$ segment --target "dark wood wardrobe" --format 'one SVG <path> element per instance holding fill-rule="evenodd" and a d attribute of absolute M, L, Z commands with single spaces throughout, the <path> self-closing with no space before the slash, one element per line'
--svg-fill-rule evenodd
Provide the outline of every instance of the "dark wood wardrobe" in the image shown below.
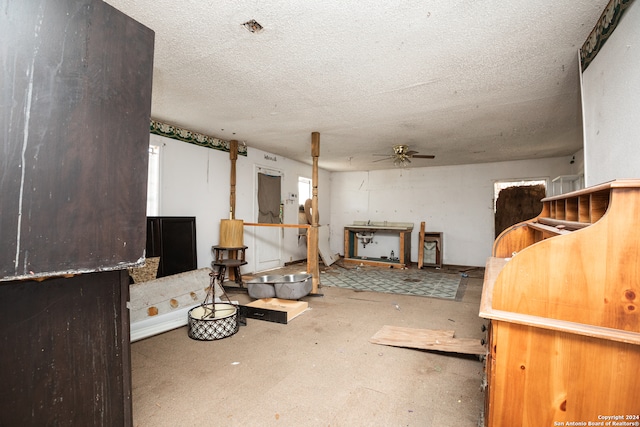
<path fill-rule="evenodd" d="M 0 241 L 0 425 L 125 426 L 132 423 L 127 267 L 139 264 L 144 258 L 146 225 L 146 193 L 154 38 L 154 32 L 100 0 L 3 1 L 0 22 L 2 92 L 0 96 Z"/>

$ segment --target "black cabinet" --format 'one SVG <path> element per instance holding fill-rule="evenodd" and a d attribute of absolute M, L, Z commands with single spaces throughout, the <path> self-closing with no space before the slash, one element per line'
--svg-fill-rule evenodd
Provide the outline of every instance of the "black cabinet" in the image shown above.
<path fill-rule="evenodd" d="M 4 48 L 0 60 L 3 88 L 0 92 L 0 174 L 0 280 L 28 279 L 78 272 L 116 270 L 137 264 L 144 254 L 144 222 L 146 215 L 146 192 L 154 35 L 152 31 L 102 1 L 78 0 L 74 1 L 32 1 L 4 2 L 0 16 L 0 39 Z"/>
<path fill-rule="evenodd" d="M 129 312 L 126 305 L 129 297 L 129 282 L 126 270 L 76 275 L 70 278 L 54 278 L 42 281 L 14 281 L 0 283 L 0 391 L 0 426 L 128 426 L 132 423 L 131 378 Z"/>
<path fill-rule="evenodd" d="M 158 278 L 196 269 L 197 265 L 196 232 L 196 222 L 195 217 L 147 217 L 147 234 L 146 257 L 160 257 L 157 275 Z"/>
<path fill-rule="evenodd" d="M 2 88 L 0 99 L 0 301 L 0 426 L 132 426 L 132 415 L 128 299 L 129 283 L 126 268 L 137 264 L 144 255 L 145 240 L 146 195 L 154 40 L 154 32 L 100 0 L 46 1 L 3 1 L 0 22 Z"/>

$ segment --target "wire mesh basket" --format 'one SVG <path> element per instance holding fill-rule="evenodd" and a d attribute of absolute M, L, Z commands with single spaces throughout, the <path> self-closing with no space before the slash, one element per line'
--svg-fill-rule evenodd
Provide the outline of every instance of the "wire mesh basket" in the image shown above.
<path fill-rule="evenodd" d="M 188 321 L 189 329 L 188 336 L 193 339 L 200 340 L 216 340 L 228 337 L 236 333 L 239 327 L 237 319 L 238 308 L 235 305 L 226 303 L 208 303 L 192 308 L 188 313 L 189 316 Z"/>
<path fill-rule="evenodd" d="M 210 272 L 211 282 L 207 294 L 203 303 L 189 310 L 188 315 L 189 337 L 196 340 L 210 341 L 225 338 L 234 334 L 238 331 L 239 327 L 238 316 L 238 306 L 231 303 L 224 290 L 219 283 L 220 279 L 218 274 Z M 229 301 L 228 303 L 218 302 L 214 302 L 216 285 L 222 289 L 222 293 Z"/>

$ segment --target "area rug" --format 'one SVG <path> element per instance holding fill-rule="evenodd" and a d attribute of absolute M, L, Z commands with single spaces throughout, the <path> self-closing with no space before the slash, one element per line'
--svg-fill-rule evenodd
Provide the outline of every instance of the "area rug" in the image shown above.
<path fill-rule="evenodd" d="M 364 266 L 366 267 L 345 267 L 332 270 L 322 274 L 320 279 L 322 286 L 337 287 L 351 289 L 359 291 L 365 291 L 423 296 L 453 300 L 461 300 L 466 286 L 466 276 L 458 274 L 441 273 L 433 270 L 417 269 L 392 269 Z"/>

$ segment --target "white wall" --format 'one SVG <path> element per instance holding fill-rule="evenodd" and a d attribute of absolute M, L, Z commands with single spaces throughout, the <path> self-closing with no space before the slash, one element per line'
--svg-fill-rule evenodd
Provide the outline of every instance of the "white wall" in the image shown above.
<path fill-rule="evenodd" d="M 583 74 L 582 90 L 583 94 L 583 115 L 585 138 L 584 146 L 585 156 L 585 183 L 589 186 L 620 178 L 640 178 L 640 100 L 640 43 L 640 4 L 632 3 L 626 10 L 617 27 Z"/>
<path fill-rule="evenodd" d="M 221 174 L 215 178 L 220 187 L 213 185 L 210 170 L 215 170 L 226 154 L 228 159 L 228 153 L 219 152 L 152 134 L 149 143 L 160 146 L 160 183 L 158 216 L 196 216 L 196 236 L 198 268 L 210 266 L 211 260 L 211 246 L 216 243 L 219 235 L 219 218 L 224 215 L 228 216 L 228 202 L 229 174 Z M 226 202 L 226 207 L 219 202 Z M 223 188 L 227 189 L 225 194 Z"/>
<path fill-rule="evenodd" d="M 444 262 L 448 264 L 482 266 L 489 255 L 493 239 L 493 183 L 497 180 L 533 178 L 551 178 L 576 172 L 570 156 L 560 158 L 474 165 L 401 169 L 365 172 L 335 172 L 319 171 L 319 206 L 320 224 L 330 226 L 331 252 L 344 254 L 343 227 L 357 220 L 413 222 L 411 262 L 417 262 L 418 234 L 420 222 L 425 220 L 428 231 L 442 231 L 444 235 Z M 178 141 L 152 134 L 150 142 L 161 146 L 160 216 L 196 216 L 198 268 L 210 266 L 212 258 L 210 248 L 219 242 L 219 221 L 229 217 L 230 162 L 228 153 Z M 249 222 L 257 222 L 255 165 L 283 171 L 282 194 L 285 223 L 298 223 L 298 202 L 286 202 L 288 193 L 298 193 L 298 176 L 311 177 L 312 166 L 248 147 L 248 156 L 239 156 L 236 166 L 236 218 Z M 306 258 L 306 246 L 298 244 L 297 229 L 284 229 L 282 264 Z M 396 237 L 379 238 L 367 248 L 379 255 L 398 250 Z M 245 228 L 248 264 L 242 271 L 247 273 L 256 272 L 252 236 Z"/>
<path fill-rule="evenodd" d="M 284 224 L 298 224 L 298 201 L 289 199 L 287 195 L 291 193 L 298 194 L 298 177 L 312 178 L 311 153 L 311 137 L 309 137 L 309 165 L 249 147 L 247 157 L 239 158 L 237 162 L 236 218 L 242 219 L 246 222 L 257 222 L 257 193 L 255 171 L 256 166 L 282 171 L 284 175 L 281 184 L 281 199 L 284 204 Z M 284 228 L 284 243 L 281 264 L 288 262 L 306 259 L 307 254 L 306 239 L 298 239 L 298 228 Z M 331 201 L 329 197 L 330 175 L 327 171 L 319 170 L 318 183 L 318 196 L 320 224 L 328 224 Z M 245 271 L 256 271 L 255 261 L 249 257 L 253 244 L 253 233 L 245 227 L 245 245 L 249 246 L 248 252 L 249 264 Z M 229 175 L 229 164 L 225 172 Z M 228 160 L 228 153 L 223 153 L 226 157 Z"/>
<path fill-rule="evenodd" d="M 209 267 L 212 260 L 211 246 L 218 244 L 220 220 L 229 218 L 230 176 L 230 166 L 229 153 L 198 146 L 152 134 L 150 143 L 161 146 L 160 159 L 160 196 L 159 216 L 195 216 L 196 220 L 198 268 Z M 312 166 L 268 153 L 249 147 L 247 156 L 239 156 L 236 165 L 236 218 L 249 222 L 257 222 L 255 165 L 281 170 L 284 174 L 281 190 L 284 204 L 284 222 L 298 224 L 298 203 L 286 202 L 286 196 L 290 193 L 298 194 L 298 176 L 311 178 Z M 306 244 L 298 245 L 297 229 L 285 229 L 283 242 L 282 263 L 300 260 L 306 258 Z M 328 193 L 330 182 L 329 172 L 320 170 L 319 175 L 318 195 L 321 224 L 325 224 L 329 216 L 331 202 Z M 245 227 L 245 243 L 248 247 L 247 254 L 248 265 L 242 269 L 243 273 L 255 272 L 255 262 L 252 238 Z M 309 137 L 309 153 L 311 148 Z"/>
<path fill-rule="evenodd" d="M 572 156 L 558 158 L 472 165 L 384 170 L 380 171 L 331 173 L 331 250 L 344 255 L 343 227 L 355 221 L 365 221 L 413 222 L 411 261 L 417 262 L 418 234 L 421 221 L 425 221 L 427 231 L 440 231 L 444 233 L 443 260 L 444 264 L 484 266 L 494 239 L 493 187 L 494 181 L 514 179 L 543 178 L 552 179 L 557 176 L 575 173 L 574 166 L 569 163 Z M 377 251 L 377 255 L 388 254 L 392 248 L 397 251 L 397 237 L 394 244 L 387 239 L 378 239 L 379 243 L 370 244 L 365 250 Z M 360 244 L 359 254 L 363 251 Z"/>

